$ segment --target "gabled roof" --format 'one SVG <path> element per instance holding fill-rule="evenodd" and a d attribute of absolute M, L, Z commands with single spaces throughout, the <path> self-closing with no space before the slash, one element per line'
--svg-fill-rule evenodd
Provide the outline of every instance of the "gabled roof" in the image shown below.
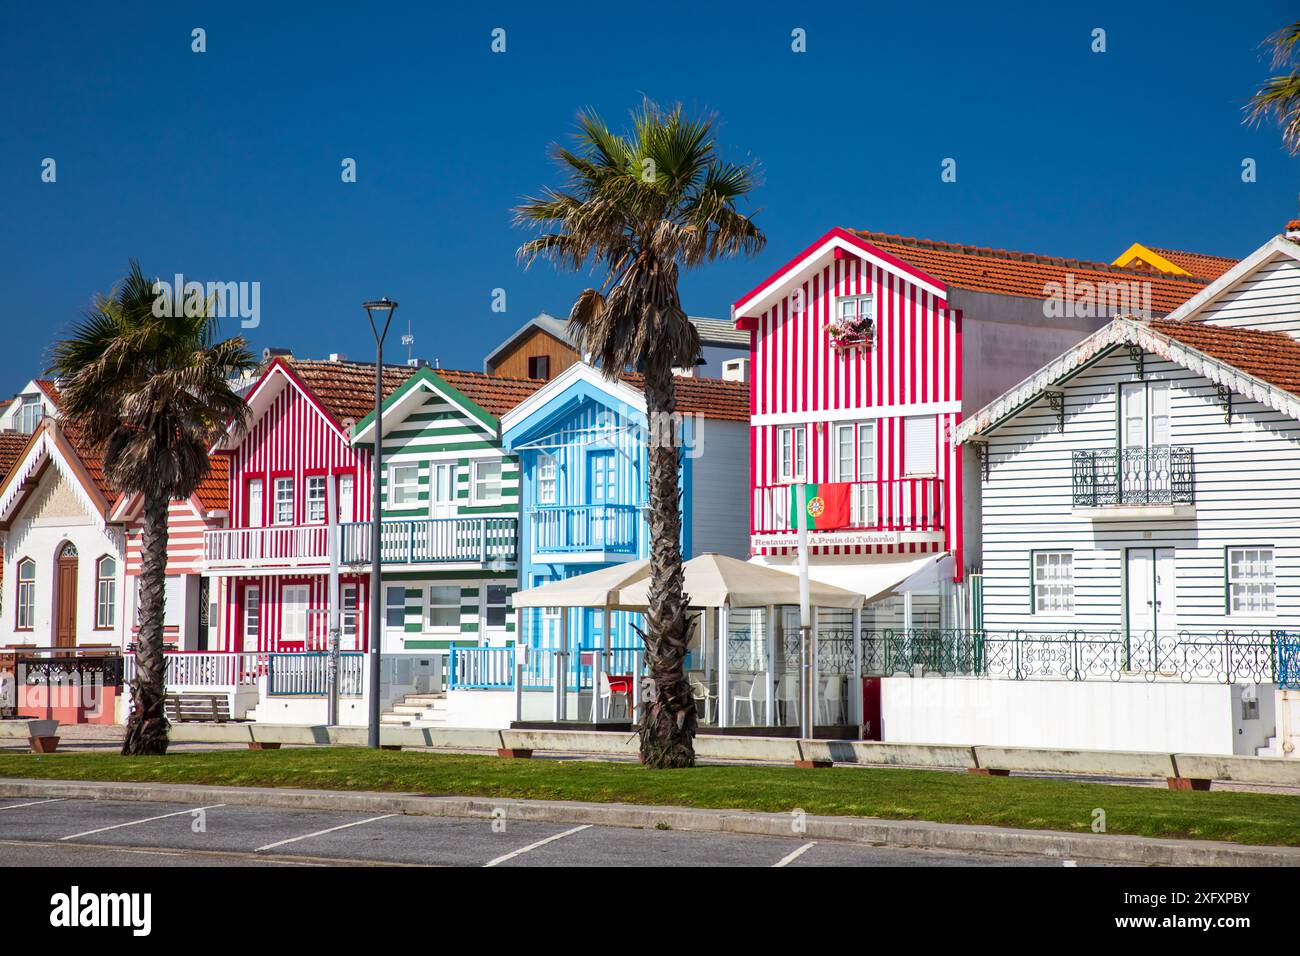
<path fill-rule="evenodd" d="M 499 417 L 545 385 L 544 380 L 520 379 L 454 370 L 436 369 L 425 367 L 415 372 L 384 401 L 385 435 L 391 424 L 401 420 L 413 410 L 423 404 L 422 392 L 435 392 L 464 411 L 494 437 L 499 436 Z M 353 439 L 359 442 L 373 442 L 373 411 L 356 423 L 352 431 Z"/>
<path fill-rule="evenodd" d="M 485 370 L 493 366 L 501 354 L 510 350 L 533 329 L 540 330 L 552 336 L 576 352 L 577 347 L 568 330 L 567 320 L 560 319 L 543 312 L 526 322 L 487 355 L 484 362 Z M 702 345 L 747 348 L 749 344 L 748 333 L 738 332 L 731 321 L 697 316 L 688 316 L 688 320 L 696 327 Z"/>
<path fill-rule="evenodd" d="M 188 500 L 196 516 L 206 520 L 215 513 L 229 511 L 228 479 L 229 463 L 227 457 L 215 454 L 210 456 L 210 469 L 194 493 Z M 126 522 L 134 520 L 142 513 L 143 496 L 137 495 L 120 495 L 113 506 L 110 516 L 113 521 Z"/>
<path fill-rule="evenodd" d="M 806 277 L 811 263 L 819 263 L 832 249 L 871 257 L 888 269 L 946 298 L 950 288 L 985 293 L 1046 300 L 1052 293 L 1052 286 L 1062 287 L 1070 283 L 1149 283 L 1152 308 L 1161 314 L 1171 312 L 1206 286 L 1205 280 L 1189 276 L 1169 276 L 1100 262 L 1005 250 L 862 230 L 834 228 L 733 305 L 733 319 L 752 318 L 785 287 Z M 750 323 L 737 322 L 742 329 Z"/>
<path fill-rule="evenodd" d="M 257 380 L 244 396 L 249 406 L 249 425 L 261 417 L 284 388 L 294 387 L 329 419 L 343 439 L 350 439 L 350 430 L 355 421 L 374 411 L 375 365 L 343 361 L 303 360 L 280 356 L 268 363 Z M 411 374 L 408 366 L 384 365 L 382 387 L 384 397 L 392 394 Z M 210 453 L 229 452 L 240 439 L 236 425 L 232 421 L 212 446 Z"/>
<path fill-rule="evenodd" d="M 1002 424 L 1044 396 L 1048 388 L 1067 380 L 1122 345 L 1133 345 L 1290 417 L 1300 420 L 1300 342 L 1285 333 L 1211 325 L 1174 319 L 1144 321 L 1119 317 L 959 424 L 954 436 L 958 445 L 970 441 Z"/>
<path fill-rule="evenodd" d="M 1237 259 L 1206 254 L 1160 248 L 1134 243 L 1113 261 L 1112 265 L 1142 270 L 1153 270 L 1172 275 L 1184 275 L 1211 281 L 1218 278 L 1238 263 Z"/>
<path fill-rule="evenodd" d="M 627 373 L 612 381 L 606 378 L 598 368 L 582 362 L 572 365 L 502 417 L 502 431 L 514 428 L 545 407 L 547 403 L 579 382 L 583 382 L 645 415 L 644 380 L 641 374 Z M 684 414 L 695 414 L 708 419 L 749 422 L 749 383 L 723 380 L 675 376 L 673 380 L 678 410 Z"/>
<path fill-rule="evenodd" d="M 24 503 L 47 468 L 54 467 L 69 485 L 83 507 L 103 524 L 107 524 L 115 497 L 104 476 L 102 459 L 80 438 L 75 426 L 61 426 L 54 418 L 46 418 L 35 431 L 0 485 L 0 526 L 7 526 Z"/>

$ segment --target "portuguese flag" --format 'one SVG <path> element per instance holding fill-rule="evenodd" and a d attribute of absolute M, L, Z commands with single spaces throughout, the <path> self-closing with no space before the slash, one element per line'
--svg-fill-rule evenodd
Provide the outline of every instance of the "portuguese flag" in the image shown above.
<path fill-rule="evenodd" d="M 827 530 L 847 527 L 851 522 L 850 483 L 806 484 L 807 492 L 809 530 Z M 799 526 L 800 484 L 790 486 L 790 528 L 796 531 Z"/>

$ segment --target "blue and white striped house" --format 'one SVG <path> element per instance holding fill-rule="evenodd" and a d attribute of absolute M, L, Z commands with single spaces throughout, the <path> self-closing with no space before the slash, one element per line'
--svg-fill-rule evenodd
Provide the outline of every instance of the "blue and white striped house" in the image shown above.
<path fill-rule="evenodd" d="M 525 589 L 648 556 L 646 406 L 638 375 L 627 375 L 616 381 L 606 380 L 598 369 L 581 362 L 567 369 L 502 417 L 502 443 L 519 461 L 521 488 L 519 543 L 520 587 Z M 676 379 L 677 401 L 685 440 L 681 466 L 683 498 L 682 552 L 686 558 L 712 551 L 743 558 L 748 557 L 746 480 L 748 463 L 749 388 L 744 380 L 714 380 L 683 376 Z M 561 630 L 559 609 L 521 610 L 520 640 L 539 648 L 556 648 Z M 606 624 L 601 609 L 572 610 L 569 625 L 570 641 L 582 649 L 602 646 Z M 633 615 L 617 614 L 611 624 L 610 645 L 615 648 L 637 646 Z"/>

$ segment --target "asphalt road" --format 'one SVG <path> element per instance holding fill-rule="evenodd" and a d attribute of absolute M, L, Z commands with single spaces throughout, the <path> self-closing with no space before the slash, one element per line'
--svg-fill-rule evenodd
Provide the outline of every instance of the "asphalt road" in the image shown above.
<path fill-rule="evenodd" d="M 413 865 L 426 866 L 695 866 L 798 867 L 875 866 L 1062 866 L 1062 861 L 1033 856 L 1007 856 L 874 846 L 745 835 L 539 823 L 519 821 L 351 813 L 216 805 L 203 806 L 127 801 L 0 798 L 0 866 L 109 866 L 132 867 L 189 866 Z"/>

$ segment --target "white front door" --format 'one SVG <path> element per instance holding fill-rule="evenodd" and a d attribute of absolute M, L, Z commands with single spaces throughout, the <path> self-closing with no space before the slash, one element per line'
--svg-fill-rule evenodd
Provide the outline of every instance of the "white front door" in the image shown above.
<path fill-rule="evenodd" d="M 261 479 L 254 479 L 248 482 L 247 491 L 247 527 L 262 527 L 264 522 L 263 483 Z"/>
<path fill-rule="evenodd" d="M 1140 643 L 1172 633 L 1175 624 L 1176 606 L 1173 548 L 1131 548 L 1126 550 L 1126 588 L 1127 632 L 1135 660 L 1143 660 Z"/>
<path fill-rule="evenodd" d="M 452 463 L 434 463 L 432 467 L 431 496 L 431 518 L 445 518 L 454 517 L 456 512 L 456 465 Z"/>
<path fill-rule="evenodd" d="M 294 647 L 300 643 L 305 650 L 308 633 L 308 612 L 310 597 L 310 589 L 308 585 L 287 585 L 282 588 L 281 603 L 281 617 L 282 627 L 280 644 Z"/>

